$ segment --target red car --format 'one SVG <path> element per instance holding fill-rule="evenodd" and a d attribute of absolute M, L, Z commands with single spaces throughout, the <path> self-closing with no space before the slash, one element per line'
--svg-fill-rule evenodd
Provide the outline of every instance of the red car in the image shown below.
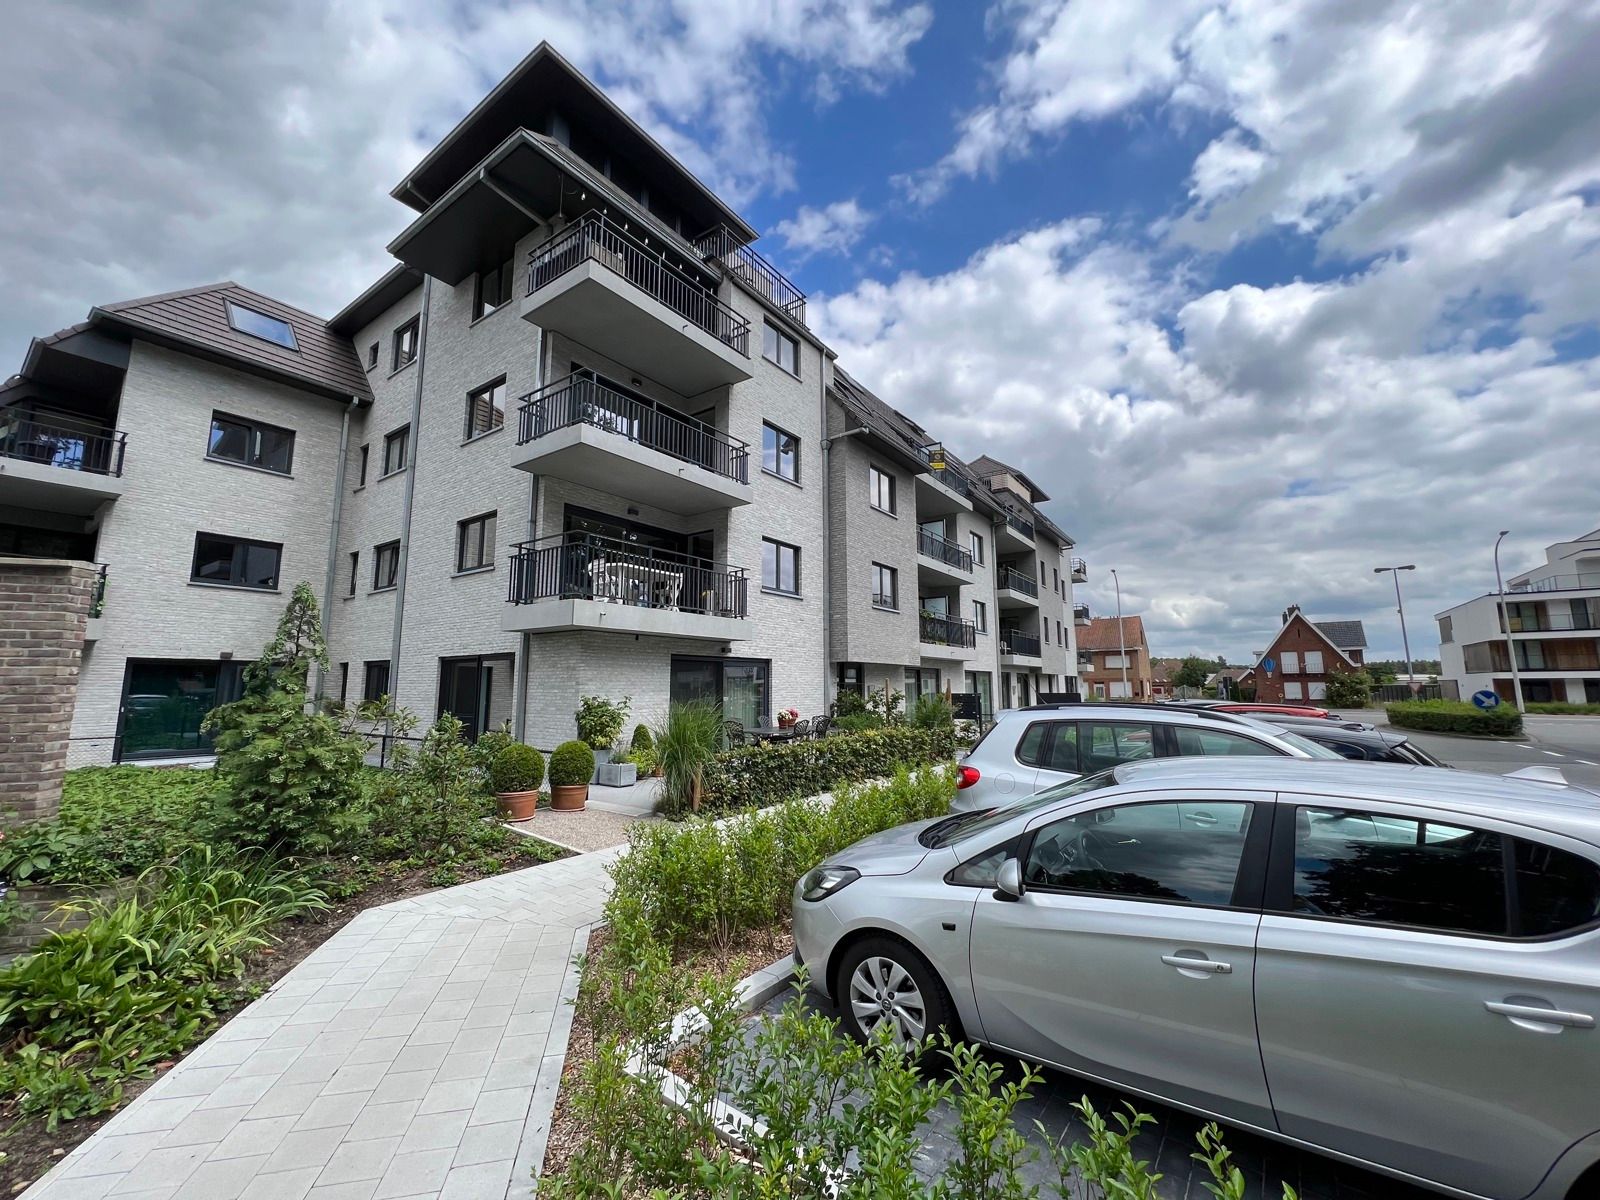
<path fill-rule="evenodd" d="M 1293 716 L 1332 719 L 1337 719 L 1336 715 L 1329 710 L 1314 706 L 1264 703 L 1260 704 L 1243 702 L 1213 705 L 1209 711 L 1286 716 Z"/>

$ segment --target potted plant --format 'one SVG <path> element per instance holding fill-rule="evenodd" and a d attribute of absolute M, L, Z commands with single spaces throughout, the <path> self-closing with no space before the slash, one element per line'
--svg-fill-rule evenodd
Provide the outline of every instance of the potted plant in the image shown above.
<path fill-rule="evenodd" d="M 490 770 L 492 784 L 503 818 L 510 821 L 520 821 L 532 818 L 536 811 L 540 786 L 545 774 L 545 762 L 538 750 L 528 745 L 514 742 L 503 747 L 493 758 Z"/>
<path fill-rule="evenodd" d="M 662 772 L 653 737 L 648 726 L 639 723 L 634 730 L 630 744 L 630 755 L 638 766 L 640 774 L 660 777 Z"/>
<path fill-rule="evenodd" d="M 605 762 L 610 760 L 612 750 L 623 729 L 631 698 L 626 696 L 618 703 L 598 696 L 584 696 L 575 715 L 578 738 L 596 752 L 596 761 Z"/>
<path fill-rule="evenodd" d="M 786 728 L 791 727 L 796 724 L 799 718 L 799 710 L 791 707 L 777 711 L 776 717 L 779 727 Z"/>
<path fill-rule="evenodd" d="M 584 741 L 572 740 L 557 746 L 550 756 L 548 777 L 551 788 L 551 808 L 558 811 L 582 811 L 586 806 L 589 784 L 595 769 L 595 753 Z"/>

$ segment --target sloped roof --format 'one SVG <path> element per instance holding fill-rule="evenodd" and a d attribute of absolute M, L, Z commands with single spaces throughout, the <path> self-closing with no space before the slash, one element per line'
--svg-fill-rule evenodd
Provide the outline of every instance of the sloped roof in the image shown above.
<path fill-rule="evenodd" d="M 1341 620 L 1337 621 L 1318 621 L 1313 623 L 1319 631 L 1340 650 L 1357 649 L 1365 649 L 1368 645 L 1362 621 L 1357 620 Z"/>
<path fill-rule="evenodd" d="M 1302 621 L 1327 643 L 1332 651 L 1352 667 L 1356 665 L 1346 652 L 1347 648 L 1357 648 L 1340 646 L 1322 626 L 1325 624 L 1355 626 L 1361 639 L 1360 646 L 1365 647 L 1365 636 L 1359 621 L 1322 623 L 1311 622 L 1297 606 L 1292 606 L 1285 611 L 1287 619 L 1269 641 L 1267 649 L 1258 654 L 1251 670 L 1259 669 L 1266 658 L 1274 653 L 1274 649 L 1290 626 L 1297 620 Z"/>
<path fill-rule="evenodd" d="M 1079 626 L 1077 630 L 1077 643 L 1079 651 L 1094 651 L 1098 652 L 1117 651 L 1124 647 L 1138 648 L 1146 645 L 1141 615 L 1122 617 L 1122 630 L 1119 637 L 1117 618 L 1094 618 L 1085 626 Z"/>
<path fill-rule="evenodd" d="M 972 469 L 979 477 L 985 479 L 998 474 L 1009 474 L 1021 481 L 1040 502 L 1051 499 L 1046 492 L 1022 471 L 988 455 L 983 455 L 972 462 Z"/>

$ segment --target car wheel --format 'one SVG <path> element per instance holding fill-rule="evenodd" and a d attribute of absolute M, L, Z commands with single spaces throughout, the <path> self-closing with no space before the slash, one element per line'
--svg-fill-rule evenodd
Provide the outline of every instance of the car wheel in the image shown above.
<path fill-rule="evenodd" d="M 948 1030 L 954 1033 L 953 1007 L 944 986 L 925 959 L 905 943 L 884 936 L 865 939 L 850 948 L 839 967 L 838 1004 L 846 1031 L 861 1042 L 871 1039 L 886 1025 L 891 1039 L 900 1046 L 913 1046 Z"/>

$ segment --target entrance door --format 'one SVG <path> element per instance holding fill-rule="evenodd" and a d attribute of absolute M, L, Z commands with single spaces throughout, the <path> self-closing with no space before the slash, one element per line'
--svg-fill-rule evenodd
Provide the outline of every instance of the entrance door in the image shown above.
<path fill-rule="evenodd" d="M 476 741 L 484 732 L 498 727 L 509 718 L 509 692 L 513 659 L 508 656 L 474 657 L 441 659 L 438 710 L 440 717 L 448 712 L 462 721 L 464 736 L 470 741 Z"/>
<path fill-rule="evenodd" d="M 118 760 L 210 754 L 213 744 L 199 726 L 214 707 L 237 700 L 241 692 L 242 664 L 231 662 L 166 660 L 128 660 L 119 723 Z"/>

